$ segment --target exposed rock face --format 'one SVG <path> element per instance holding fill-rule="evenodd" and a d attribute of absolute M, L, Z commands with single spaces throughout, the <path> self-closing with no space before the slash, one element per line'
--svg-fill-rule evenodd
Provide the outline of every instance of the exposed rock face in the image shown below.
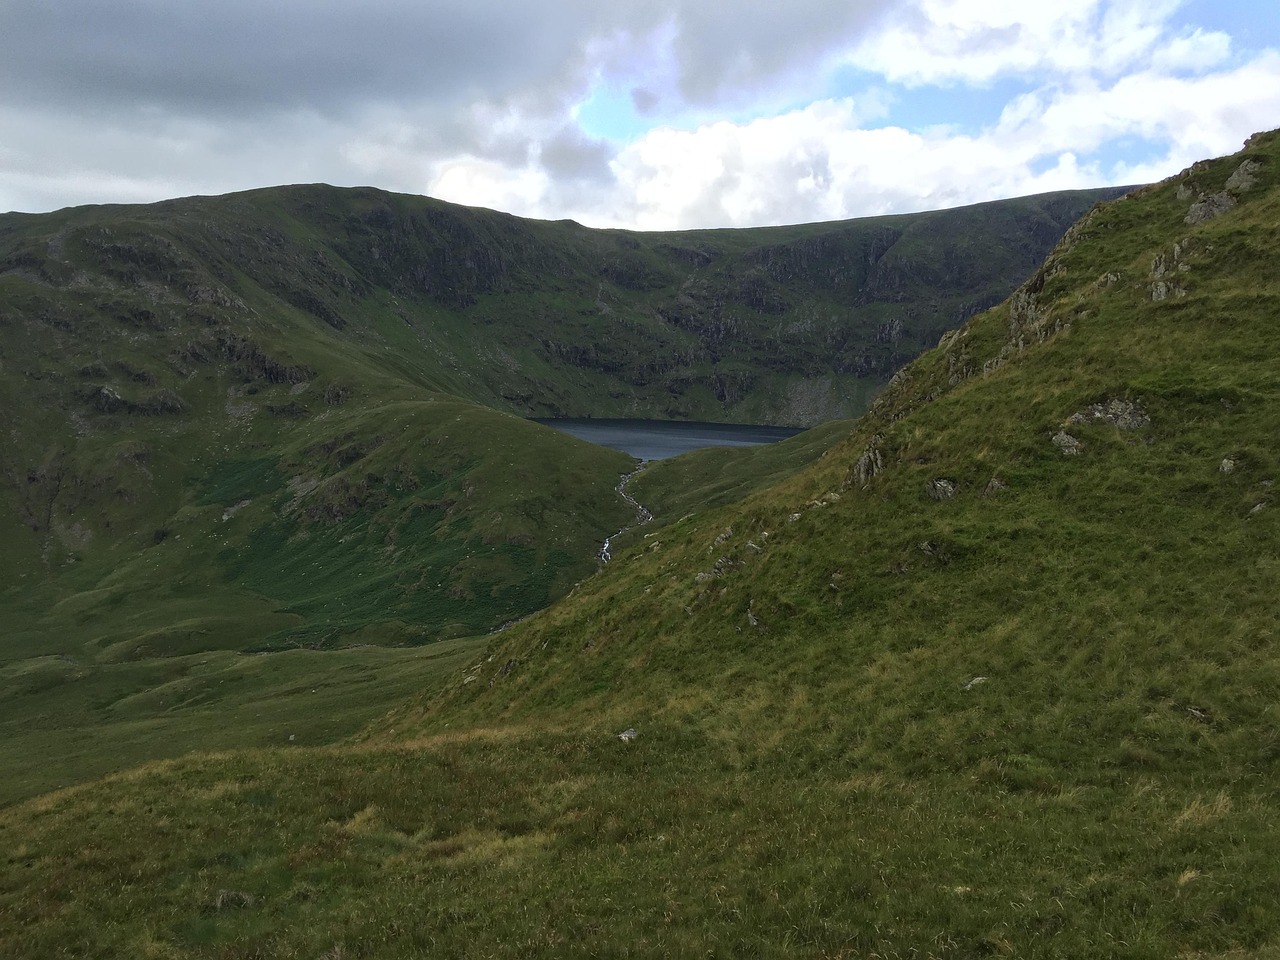
<path fill-rule="evenodd" d="M 846 486 L 854 484 L 863 487 L 883 469 L 883 457 L 877 445 L 881 436 L 877 435 L 859 457 L 852 468 Z"/>
<path fill-rule="evenodd" d="M 1238 204 L 1235 198 L 1229 191 L 1223 191 L 1201 199 L 1192 204 L 1184 222 L 1188 225 L 1195 225 L 1211 220 L 1232 209 Z"/>
<path fill-rule="evenodd" d="M 1174 244 L 1171 254 L 1161 253 L 1154 258 L 1151 269 L 1151 299 L 1157 302 L 1165 300 L 1172 296 L 1185 296 L 1187 291 L 1176 279 L 1179 275 L 1188 273 L 1192 267 L 1184 259 L 1194 246 L 1192 239 L 1188 238 Z"/>
<path fill-rule="evenodd" d="M 987 484 L 982 492 L 982 496 L 985 498 L 996 496 L 1007 489 L 1007 485 L 998 478 L 994 477 Z"/>
<path fill-rule="evenodd" d="M 1259 172 L 1262 168 L 1262 164 L 1257 160 L 1245 159 L 1226 182 L 1225 186 L 1227 190 L 1237 193 L 1245 192 L 1257 184 Z"/>
<path fill-rule="evenodd" d="M 1082 411 L 1072 414 L 1066 422 L 1073 424 L 1082 424 L 1092 422 L 1104 422 L 1123 430 L 1135 430 L 1145 428 L 1151 424 L 1150 418 L 1138 403 L 1121 399 L 1113 399 L 1108 401 L 1094 404 Z"/>

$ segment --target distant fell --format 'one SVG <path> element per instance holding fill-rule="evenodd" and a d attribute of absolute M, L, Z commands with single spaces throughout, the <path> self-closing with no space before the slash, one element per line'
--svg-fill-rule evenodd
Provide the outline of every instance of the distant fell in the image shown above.
<path fill-rule="evenodd" d="M 1000 300 L 1031 271 L 1066 228 L 1096 201 L 1119 194 L 1117 189 L 1064 192 L 935 212 L 788 227 L 655 233 L 586 229 L 571 222 L 544 222 L 383 191 L 311 185 L 137 206 L 86 207 L 45 215 L 0 217 L 0 276 L 8 309 L 54 310 L 119 326 L 184 333 L 195 350 L 217 350 L 220 339 L 254 318 L 294 350 L 314 338 L 369 354 L 413 383 L 529 416 L 641 416 L 803 425 L 858 413 L 893 371 L 966 318 Z"/>
<path fill-rule="evenodd" d="M 83 207 L 44 215 L 0 216 L 0 393 L 10 420 L 0 442 L 0 526 L 10 547 L 0 565 L 24 582 L 12 602 L 24 636 L 58 638 L 69 651 L 86 639 L 111 652 L 335 642 L 352 636 L 402 643 L 490 629 L 548 603 L 592 569 L 598 544 L 628 513 L 612 490 L 626 463 L 579 446 L 573 456 L 549 453 L 560 442 L 509 414 L 640 415 L 800 423 L 861 409 L 892 371 L 970 313 L 1008 293 L 1077 215 L 1109 191 L 1057 194 L 935 213 L 806 226 L 661 234 L 590 230 L 378 191 L 313 185 L 134 206 Z M 203 598 L 233 617 L 209 622 Z M 586 478 L 587 463 L 622 463 Z M 76 594 L 74 624 L 60 602 Z"/>

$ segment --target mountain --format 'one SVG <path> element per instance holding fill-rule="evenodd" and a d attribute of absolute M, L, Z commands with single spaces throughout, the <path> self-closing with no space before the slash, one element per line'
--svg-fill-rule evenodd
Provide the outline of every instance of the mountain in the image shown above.
<path fill-rule="evenodd" d="M 864 416 L 814 447 L 795 437 L 798 470 L 778 464 L 779 450 L 698 456 L 637 478 L 670 511 L 545 610 L 439 660 L 397 660 L 384 671 L 417 693 L 386 698 L 387 713 L 342 744 L 306 746 L 338 684 L 301 683 L 305 662 L 286 653 L 185 666 L 116 696 L 116 726 L 148 723 L 191 702 L 222 700 L 212 715 L 252 725 L 254 748 L 194 753 L 16 803 L 0 811 L 0 952 L 38 958 L 77 949 L 86 956 L 789 956 L 1268 957 L 1280 950 L 1273 895 L 1277 884 L 1276 583 L 1280 538 L 1273 502 L 1280 409 L 1276 339 L 1280 134 L 1253 137 L 1243 150 L 1089 211 L 1006 301 L 974 317 L 892 378 Z M 5 676 L 30 707 L 74 702 L 79 666 L 26 662 Z M 232 672 L 271 658 L 295 673 L 267 724 Z"/>
<path fill-rule="evenodd" d="M 0 574 L 12 586 L 1 602 L 11 625 L 8 655 L 55 654 L 111 661 L 202 650 L 415 642 L 484 632 L 544 606 L 594 569 L 599 543 L 631 516 L 613 490 L 628 458 L 578 444 L 511 414 L 549 413 L 802 419 L 861 408 L 890 372 L 980 305 L 1004 295 L 1099 192 L 1057 194 L 930 214 L 763 230 L 637 234 L 539 222 L 378 191 L 309 186 L 132 207 L 95 207 L 0 218 L 0 394 L 11 421 L 0 443 Z"/>
<path fill-rule="evenodd" d="M 7 311 L 73 335 L 72 350 L 84 364 L 105 363 L 107 370 L 86 374 L 85 390 L 106 386 L 131 413 L 161 413 L 194 370 L 223 356 L 243 364 L 258 361 L 233 354 L 256 348 L 290 352 L 271 376 L 297 379 L 338 346 L 413 384 L 526 415 L 561 416 L 635 415 L 804 425 L 861 412 L 875 389 L 903 364 L 973 313 L 1004 298 L 1088 206 L 1118 190 L 1075 191 L 929 213 L 790 227 L 657 233 L 590 230 L 571 222 L 548 223 L 368 189 L 342 190 L 316 184 L 134 207 L 91 207 L 38 216 L 0 215 L 0 268 Z M 125 340 L 142 338 L 158 353 L 145 369 L 157 382 L 139 382 L 113 366 Z"/>

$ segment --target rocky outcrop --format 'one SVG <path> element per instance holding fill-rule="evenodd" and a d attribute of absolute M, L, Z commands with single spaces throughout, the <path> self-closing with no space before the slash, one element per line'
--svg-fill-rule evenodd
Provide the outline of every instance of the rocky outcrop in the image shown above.
<path fill-rule="evenodd" d="M 926 485 L 926 494 L 933 501 L 943 501 L 953 499 L 956 495 L 958 487 L 955 482 L 946 478 L 935 478 Z"/>
<path fill-rule="evenodd" d="M 1225 186 L 1227 190 L 1236 193 L 1246 192 L 1258 183 L 1258 175 L 1262 168 L 1262 164 L 1257 160 L 1245 159 L 1227 180 Z"/>
<path fill-rule="evenodd" d="M 1204 197 L 1193 203 L 1184 221 L 1188 225 L 1195 225 L 1206 222 L 1219 216 L 1234 208 L 1238 204 L 1235 198 L 1229 191 L 1224 191 Z"/>
<path fill-rule="evenodd" d="M 1209 221 L 1233 209 L 1238 203 L 1239 195 L 1250 190 L 1258 184 L 1263 166 L 1259 161 L 1245 158 L 1227 180 L 1222 191 L 1209 195 L 1199 192 L 1198 199 L 1191 206 L 1185 218 L 1186 225 L 1195 225 Z M 1186 182 L 1179 187 L 1178 195 L 1179 199 L 1188 199 L 1194 192 L 1191 185 Z"/>
<path fill-rule="evenodd" d="M 1121 399 L 1112 399 L 1107 401 L 1093 404 L 1084 410 L 1072 414 L 1067 420 L 1068 424 L 1105 423 L 1123 430 L 1137 430 L 1150 426 L 1151 420 L 1139 403 Z"/>
<path fill-rule="evenodd" d="M 879 473 L 883 470 L 884 464 L 883 456 L 878 446 L 883 437 L 877 433 L 872 439 L 852 467 L 844 485 L 846 487 L 853 485 L 864 487 Z"/>
<path fill-rule="evenodd" d="M 1190 272 L 1192 265 L 1185 259 L 1195 245 L 1193 239 L 1187 238 L 1174 244 L 1171 253 L 1160 253 L 1153 259 L 1151 269 L 1151 300 L 1158 302 L 1173 297 L 1184 297 L 1188 293 L 1181 281 L 1181 276 Z"/>

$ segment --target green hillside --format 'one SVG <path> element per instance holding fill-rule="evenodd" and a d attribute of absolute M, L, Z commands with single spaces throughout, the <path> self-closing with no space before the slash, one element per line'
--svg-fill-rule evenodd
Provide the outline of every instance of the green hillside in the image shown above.
<path fill-rule="evenodd" d="M 0 444 L 0 677 L 15 678 L 0 712 L 11 776 L 0 798 L 12 798 L 151 757 L 258 741 L 203 737 L 187 712 L 167 728 L 158 718 L 175 704 L 129 698 L 212 654 L 413 645 L 487 633 L 544 607 L 595 571 L 600 544 L 634 515 L 613 489 L 633 461 L 525 421 L 529 412 L 800 420 L 864 406 L 886 375 L 972 311 L 1010 291 L 1075 217 L 1103 192 L 1058 194 L 909 217 L 745 231 L 636 234 L 533 221 L 373 190 L 303 186 L 134 207 L 84 207 L 41 216 L 0 215 L 0 401 L 9 419 Z M 734 490 L 798 467 L 778 458 L 765 473 L 741 461 Z M 190 684 L 223 684 L 209 672 L 192 670 Z M 148 735 L 123 732 L 122 720 L 146 722 Z M 45 686 L 67 687 L 65 708 Z M 361 721 L 383 709 L 371 700 Z"/>
<path fill-rule="evenodd" d="M 470 639 L 430 660 L 377 663 L 400 704 L 341 744 L 304 745 L 309 697 L 337 697 L 340 683 L 288 693 L 277 718 L 261 717 L 269 677 L 229 701 L 257 718 L 255 748 L 190 754 L 12 804 L 0 812 L 0 955 L 107 957 L 745 956 L 774 957 L 1280 957 L 1278 743 L 1276 437 L 1280 431 L 1280 347 L 1271 332 L 1280 307 L 1280 134 L 1261 134 L 1244 149 L 1089 212 L 1008 300 L 976 317 L 894 377 L 863 418 L 761 452 L 700 456 L 642 473 L 632 484 L 665 511 L 607 565 L 544 610 L 480 642 Z M 341 445 L 323 446 L 366 410 L 339 406 L 329 419 L 302 418 L 274 473 L 249 465 L 211 470 L 178 504 L 268 499 L 253 531 L 292 521 L 286 486 L 305 463 L 342 464 Z M 5 675 L 32 700 L 77 682 L 53 661 Z M 271 579 L 253 567 L 285 530 L 223 555 L 244 590 Z M 209 696 L 205 674 L 192 668 L 171 692 Z M 299 585 L 289 608 L 309 623 L 320 617 Z M 177 571 L 186 534 L 159 541 Z M 405 462 L 390 457 L 367 468 L 384 478 Z M 389 407 L 463 402 L 396 397 Z"/>

